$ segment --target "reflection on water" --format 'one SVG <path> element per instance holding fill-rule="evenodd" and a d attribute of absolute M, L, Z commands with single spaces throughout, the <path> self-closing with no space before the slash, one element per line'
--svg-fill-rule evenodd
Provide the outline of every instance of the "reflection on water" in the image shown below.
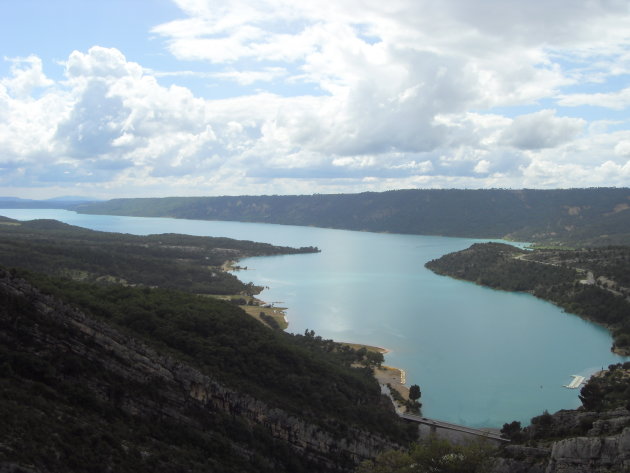
<path fill-rule="evenodd" d="M 499 426 L 511 420 L 526 422 L 546 409 L 550 411 L 578 406 L 578 391 L 561 387 L 571 381 L 571 375 L 588 376 L 598 369 L 623 360 L 610 352 L 611 338 L 605 330 L 531 296 L 496 291 L 433 274 L 423 267 L 426 261 L 467 247 L 478 240 L 423 236 L 366 233 L 314 228 L 245 223 L 86 215 L 57 210 L 0 210 L 0 214 L 15 218 L 52 218 L 93 229 L 141 234 L 175 232 L 197 235 L 221 236 L 295 246 L 318 246 L 323 252 L 312 254 L 251 258 L 241 262 L 250 269 L 238 274 L 241 279 L 270 287 L 260 295 L 266 301 L 283 301 L 280 305 L 288 307 L 289 331 L 302 334 L 307 328 L 326 338 L 384 346 L 392 351 L 386 355 L 386 363 L 403 368 L 407 373 L 407 383 L 421 385 L 424 415 L 473 426 Z"/>

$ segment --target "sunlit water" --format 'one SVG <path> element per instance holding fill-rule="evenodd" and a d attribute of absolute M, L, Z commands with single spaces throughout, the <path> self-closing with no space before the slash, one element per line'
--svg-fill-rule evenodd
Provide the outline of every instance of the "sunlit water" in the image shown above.
<path fill-rule="evenodd" d="M 99 230 L 139 234 L 174 232 L 195 235 L 220 236 L 294 246 L 318 246 L 322 253 L 251 258 L 239 262 L 250 269 L 237 273 L 240 279 L 269 287 L 259 296 L 266 301 L 288 308 L 289 331 L 302 334 L 307 327 L 325 338 L 370 344 L 389 348 L 385 363 L 405 369 L 408 384 L 419 384 L 422 389 L 423 415 L 472 426 L 500 426 L 511 419 L 527 423 L 530 418 L 543 412 L 577 407 L 579 390 L 564 389 L 574 374 L 587 376 L 602 368 L 625 359 L 610 353 L 611 338 L 607 331 L 529 295 L 496 291 L 446 277 L 438 276 L 424 268 L 424 263 L 446 253 L 463 249 L 480 240 L 441 237 L 370 233 L 280 225 L 110 216 L 83 215 L 61 210 L 0 210 L 0 215 L 19 219 L 52 218 L 72 224 Z"/>

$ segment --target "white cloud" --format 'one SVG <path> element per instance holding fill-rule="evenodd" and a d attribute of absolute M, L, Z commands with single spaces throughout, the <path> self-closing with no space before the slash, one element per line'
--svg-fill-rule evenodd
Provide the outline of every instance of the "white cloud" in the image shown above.
<path fill-rule="evenodd" d="M 608 108 L 618 110 L 623 110 L 630 106 L 630 87 L 628 87 L 616 92 L 606 93 L 576 94 L 564 95 L 560 95 L 558 99 L 559 105 L 571 107 L 586 105 Z"/>
<path fill-rule="evenodd" d="M 54 82 L 44 74 L 42 61 L 35 56 L 14 61 L 9 77 L 0 78 L 0 165 L 5 183 L 14 177 L 22 185 L 84 182 L 114 194 L 131 185 L 162 193 L 260 193 L 380 190 L 410 186 L 448 187 L 594 185 L 609 179 L 628 184 L 625 169 L 630 141 L 621 118 L 614 126 L 559 114 L 551 108 L 589 104 L 625 111 L 630 100 L 627 89 L 589 94 L 565 92 L 564 88 L 618 77 L 630 71 L 627 3 L 613 0 L 580 4 L 567 0 L 550 3 L 491 0 L 486 2 L 410 0 L 329 0 L 315 3 L 277 0 L 211 2 L 204 0 L 176 0 L 185 17 L 153 28 L 175 58 L 202 64 L 195 70 L 156 72 L 126 58 L 124 51 L 99 46 L 71 53 L 65 63 L 65 80 Z M 181 77 L 204 77 L 217 97 L 228 80 L 232 99 L 205 99 L 184 87 L 159 83 L 166 76 L 175 83 Z M 301 87 L 302 95 L 283 94 L 283 85 Z M 529 107 L 514 118 L 510 107 Z M 233 90 L 248 90 L 239 96 Z"/>
<path fill-rule="evenodd" d="M 257 82 L 269 82 L 287 75 L 287 71 L 285 68 L 277 67 L 268 67 L 258 71 L 254 70 L 244 71 L 240 71 L 234 70 L 213 74 L 213 77 L 224 79 L 230 79 L 242 85 L 250 85 Z"/>
<path fill-rule="evenodd" d="M 630 141 L 628 140 L 623 140 L 625 141 L 621 141 L 615 145 L 614 149 L 614 153 L 617 155 L 630 157 Z"/>
<path fill-rule="evenodd" d="M 503 137 L 504 142 L 519 149 L 528 150 L 532 150 L 546 148 L 553 148 L 565 143 L 573 139 L 581 133 L 586 123 L 583 119 L 579 119 L 567 117 L 556 117 L 554 110 L 541 110 L 541 111 L 517 117 L 505 131 Z"/>
<path fill-rule="evenodd" d="M 263 0 L 258 2 L 230 1 L 217 5 L 207 1 L 176 1 L 189 17 L 154 27 L 153 31 L 167 39 L 170 51 L 180 59 L 233 63 L 240 60 L 277 61 L 300 64 L 306 72 L 302 79 L 324 85 L 331 80 L 348 79 L 360 71 L 352 70 L 362 62 L 344 56 L 344 51 L 369 54 L 371 41 L 385 49 L 431 53 L 443 58 L 459 58 L 464 69 L 472 74 L 478 99 L 489 105 L 529 102 L 548 96 L 562 85 L 584 79 L 586 75 L 619 73 L 609 68 L 624 55 L 628 40 L 627 24 L 628 14 L 627 5 L 623 1 L 593 2 L 577 6 L 569 0 L 563 0 L 550 5 L 537 1 L 522 3 L 495 0 L 477 4 L 462 0 L 445 0 L 441 2 L 401 0 L 387 2 L 347 0 L 311 3 L 280 0 Z M 562 64 L 553 61 L 558 57 L 584 60 L 595 56 L 601 65 L 598 69 L 582 70 L 579 78 L 573 73 L 564 76 Z"/>
<path fill-rule="evenodd" d="M 488 173 L 491 165 L 490 161 L 483 159 L 482 159 L 475 165 L 474 170 L 476 173 L 483 174 Z"/>
<path fill-rule="evenodd" d="M 34 89 L 41 88 L 45 88 L 53 85 L 53 81 L 46 77 L 44 73 L 41 59 L 36 56 L 32 55 L 25 58 L 3 58 L 7 61 L 11 62 L 11 71 L 12 77 L 0 79 L 0 83 L 5 87 L 10 94 L 20 98 L 27 98 L 33 93 Z"/>
<path fill-rule="evenodd" d="M 114 79 L 129 76 L 137 78 L 141 76 L 142 72 L 142 68 L 137 64 L 127 62 L 125 57 L 118 49 L 93 46 L 86 55 L 78 51 L 73 51 L 65 64 L 67 77 L 71 80 L 76 79 L 87 79 L 91 78 L 106 79 Z"/>

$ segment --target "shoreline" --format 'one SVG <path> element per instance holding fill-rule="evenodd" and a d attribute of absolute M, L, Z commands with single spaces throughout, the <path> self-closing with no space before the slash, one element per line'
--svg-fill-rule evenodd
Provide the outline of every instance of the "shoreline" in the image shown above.
<path fill-rule="evenodd" d="M 261 314 L 271 318 L 277 325 L 280 330 L 284 331 L 288 328 L 289 324 L 286 314 L 286 307 L 280 307 L 274 306 L 275 302 L 269 303 L 257 297 L 264 289 L 262 286 L 258 292 L 252 295 L 235 294 L 230 296 L 219 297 L 223 299 L 229 299 L 241 297 L 249 301 L 253 301 L 253 304 L 239 305 L 246 313 L 265 325 L 276 328 L 267 321 L 263 320 Z M 225 272 L 236 272 L 247 271 L 248 267 L 242 267 L 238 265 L 239 259 L 225 261 L 218 270 Z"/>
<path fill-rule="evenodd" d="M 406 402 L 409 398 L 409 389 L 406 385 L 406 372 L 402 369 L 385 365 L 373 369 L 373 375 L 379 384 L 379 385 L 387 387 L 388 385 L 399 393 Z M 403 408 L 393 398 L 392 401 L 397 410 Z"/>
<path fill-rule="evenodd" d="M 389 349 L 377 346 L 369 345 L 361 343 L 353 342 L 340 342 L 342 341 L 336 343 L 348 346 L 355 349 L 366 348 L 367 350 L 384 354 L 384 355 L 391 352 Z"/>
<path fill-rule="evenodd" d="M 372 373 L 374 378 L 378 382 L 382 389 L 390 387 L 398 392 L 405 402 L 409 400 L 409 389 L 406 385 L 407 379 L 407 375 L 405 370 L 400 368 L 386 365 L 382 365 L 379 367 L 374 367 Z M 364 348 L 370 351 L 381 353 L 384 355 L 391 352 L 392 350 L 382 347 L 351 342 L 335 342 L 357 349 Z M 397 411 L 406 409 L 403 405 L 390 396 L 394 407 Z"/>
<path fill-rule="evenodd" d="M 565 306 L 561 300 L 555 300 L 551 297 L 543 297 L 543 295 L 536 294 L 534 289 L 520 290 L 508 289 L 498 286 L 496 287 L 488 284 L 484 284 L 476 280 L 469 279 L 458 276 L 455 271 L 437 267 L 433 267 L 427 266 L 433 261 L 437 261 L 447 255 L 445 255 L 428 262 L 423 266 L 438 275 L 470 283 L 493 290 L 514 293 L 528 294 L 538 299 L 552 304 L 564 312 L 600 327 L 606 329 L 612 340 L 610 351 L 616 355 L 622 357 L 626 357 L 630 356 L 630 346 L 617 346 L 614 333 L 623 325 L 620 321 L 616 324 L 611 324 L 591 314 L 578 313 L 577 309 L 572 308 Z M 513 259 L 524 261 L 541 265 L 546 265 L 557 266 L 559 264 L 540 261 L 533 259 L 524 259 L 528 254 L 512 255 Z M 593 273 L 587 268 L 581 268 L 570 266 L 580 274 L 587 273 L 587 279 L 578 280 L 580 284 L 587 285 L 593 285 L 596 281 L 589 281 L 588 273 Z M 609 289 L 604 289 L 616 295 L 621 294 L 616 291 Z M 467 250 L 461 250 L 452 254 L 457 254 Z"/>
<path fill-rule="evenodd" d="M 397 391 L 404 401 L 409 400 L 409 389 L 406 385 L 407 381 L 407 375 L 405 370 L 400 368 L 384 365 L 380 365 L 382 366 L 373 368 L 373 377 L 378 383 L 382 390 L 388 386 Z M 275 307 L 272 303 L 268 303 L 255 296 L 250 297 L 258 304 L 251 306 L 238 306 L 246 310 L 244 311 L 264 324 L 269 325 L 251 310 L 263 312 L 266 310 L 271 310 L 273 314 L 268 314 L 276 319 L 282 317 L 283 324 L 281 326 L 281 331 L 286 331 L 289 325 L 288 319 L 286 315 L 287 307 Z M 349 346 L 356 350 L 363 348 L 386 355 L 392 351 L 390 349 L 378 346 L 368 345 L 363 343 L 338 341 L 334 340 L 338 344 Z M 245 270 L 237 265 L 238 260 L 228 260 L 221 266 L 221 270 L 227 272 L 234 272 Z M 388 394 L 396 411 L 405 410 L 404 406 L 393 398 L 388 392 Z"/>

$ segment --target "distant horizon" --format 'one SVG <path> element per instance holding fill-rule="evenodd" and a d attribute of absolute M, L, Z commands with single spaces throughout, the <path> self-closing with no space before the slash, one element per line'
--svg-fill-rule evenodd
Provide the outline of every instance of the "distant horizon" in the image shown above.
<path fill-rule="evenodd" d="M 227 194 L 217 195 L 172 195 L 158 196 L 150 195 L 138 197 L 133 197 L 115 196 L 107 198 L 99 198 L 87 196 L 57 196 L 45 198 L 26 198 L 15 196 L 0 196 L 0 202 L 18 201 L 31 202 L 53 202 L 103 201 L 122 199 L 157 199 L 180 198 L 207 198 L 230 197 L 261 197 L 284 196 L 290 197 L 301 196 L 330 195 L 354 195 L 368 193 L 380 193 L 400 191 L 418 190 L 427 191 L 447 191 L 451 190 L 472 191 L 495 191 L 499 190 L 510 191 L 547 191 L 570 190 L 609 189 L 626 189 L 630 191 L 630 186 L 593 186 L 589 187 L 546 188 L 459 188 L 455 187 L 451 188 L 408 188 L 392 189 L 380 191 L 367 191 L 324 193 L 294 194 L 237 194 L 231 195 Z"/>

